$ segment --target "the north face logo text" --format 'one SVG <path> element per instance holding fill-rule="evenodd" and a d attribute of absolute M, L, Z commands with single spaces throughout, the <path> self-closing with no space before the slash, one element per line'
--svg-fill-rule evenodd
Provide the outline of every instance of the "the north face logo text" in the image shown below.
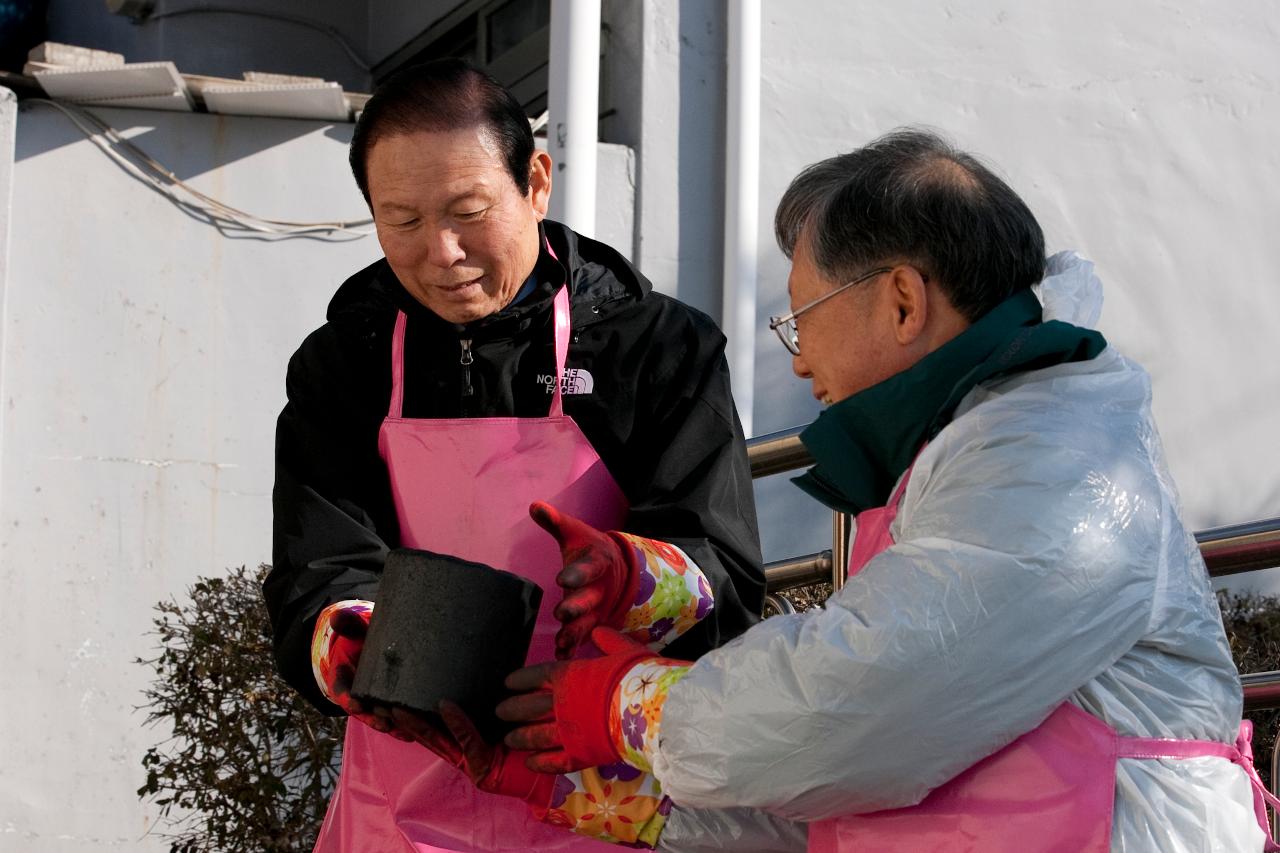
<path fill-rule="evenodd" d="M 566 368 L 561 379 L 561 394 L 566 395 L 583 395 L 593 393 L 594 380 L 589 370 L 577 368 Z M 551 394 L 554 388 L 554 375 L 548 374 L 539 374 L 537 378 L 538 383 L 544 386 L 546 393 Z"/>

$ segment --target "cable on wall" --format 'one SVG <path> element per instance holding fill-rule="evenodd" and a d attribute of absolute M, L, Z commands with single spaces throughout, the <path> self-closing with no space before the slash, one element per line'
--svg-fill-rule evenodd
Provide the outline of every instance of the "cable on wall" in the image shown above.
<path fill-rule="evenodd" d="M 373 233 L 372 219 L 324 222 L 300 222 L 265 218 L 237 209 L 201 192 L 180 179 L 171 171 L 89 111 L 71 104 L 47 99 L 25 99 L 24 104 L 40 104 L 54 108 L 64 114 L 86 137 L 130 175 L 166 197 L 181 209 L 223 230 L 252 232 L 265 238 L 305 237 L 338 241 L 357 239 Z"/>

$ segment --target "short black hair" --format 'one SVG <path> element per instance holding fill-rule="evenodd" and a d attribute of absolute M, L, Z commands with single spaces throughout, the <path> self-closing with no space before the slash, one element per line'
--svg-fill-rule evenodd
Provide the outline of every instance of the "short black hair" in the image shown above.
<path fill-rule="evenodd" d="M 388 136 L 426 131 L 435 132 L 477 127 L 484 127 L 497 145 L 510 175 L 522 194 L 529 191 L 530 161 L 534 151 L 534 140 L 528 118 L 516 98 L 494 78 L 464 60 L 448 58 L 415 65 L 398 71 L 378 86 L 357 121 L 349 147 L 349 161 L 357 184 L 368 203 L 367 160 L 369 151 L 378 140 Z"/>
<path fill-rule="evenodd" d="M 1044 234 L 1029 208 L 1009 186 L 974 157 L 958 150 L 934 131 L 903 127 L 879 138 L 864 147 L 809 166 L 791 182 L 775 214 L 775 233 L 781 249 L 791 259 L 798 240 L 805 239 L 820 273 L 839 284 L 854 279 L 874 267 L 898 260 L 910 263 L 937 282 L 956 310 L 972 323 L 1013 294 L 1042 280 L 1045 266 Z"/>

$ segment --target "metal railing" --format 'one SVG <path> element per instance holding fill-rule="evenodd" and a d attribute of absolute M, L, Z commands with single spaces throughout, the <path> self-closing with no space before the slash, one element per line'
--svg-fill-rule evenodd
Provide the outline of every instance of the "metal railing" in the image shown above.
<path fill-rule="evenodd" d="M 1280 517 L 1198 532 L 1195 536 L 1210 575 L 1216 577 L 1280 566 Z M 852 520 L 847 514 L 836 512 L 833 518 L 832 550 L 765 564 L 768 608 L 774 612 L 793 612 L 794 608 L 781 592 L 822 582 L 832 582 L 833 591 L 841 588 L 847 569 L 848 542 Z M 753 479 L 807 467 L 813 460 L 798 438 L 803 426 L 750 439 L 747 446 Z M 1248 711 L 1280 708 L 1280 670 L 1241 675 L 1245 707 Z M 1279 749 L 1273 762 L 1280 757 Z"/>

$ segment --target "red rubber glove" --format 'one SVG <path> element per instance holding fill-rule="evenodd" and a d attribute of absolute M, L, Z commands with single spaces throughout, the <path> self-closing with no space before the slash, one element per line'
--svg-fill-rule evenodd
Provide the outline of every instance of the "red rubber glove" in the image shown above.
<path fill-rule="evenodd" d="M 635 597 L 640 580 L 638 571 L 631 561 L 632 549 L 628 543 L 615 534 L 600 531 L 544 502 L 535 502 L 530 507 L 530 514 L 534 521 L 556 539 L 560 546 L 564 566 L 555 580 L 564 591 L 563 598 L 552 613 L 563 624 L 556 637 L 555 658 L 566 661 L 597 625 L 620 627 Z"/>
<path fill-rule="evenodd" d="M 397 730 L 408 733 L 419 743 L 466 774 L 481 791 L 518 798 L 538 807 L 546 807 L 553 794 L 555 779 L 553 775 L 535 772 L 526 765 L 527 753 L 511 750 L 502 744 L 488 744 L 463 709 L 454 703 L 445 700 L 440 703 L 438 711 L 449 731 L 445 732 L 432 725 L 422 716 L 400 708 L 393 709 L 392 714 Z"/>
<path fill-rule="evenodd" d="M 500 719 L 524 724 L 510 732 L 505 739 L 506 746 L 532 752 L 527 761 L 528 767 L 543 773 L 567 773 L 586 768 L 615 764 L 623 758 L 617 747 L 619 722 L 611 712 L 620 681 L 640 660 L 661 658 L 641 645 L 610 628 L 595 628 L 590 639 L 605 655 L 598 658 L 539 664 L 518 670 L 506 679 L 506 687 L 523 694 L 506 699 L 496 707 Z"/>

